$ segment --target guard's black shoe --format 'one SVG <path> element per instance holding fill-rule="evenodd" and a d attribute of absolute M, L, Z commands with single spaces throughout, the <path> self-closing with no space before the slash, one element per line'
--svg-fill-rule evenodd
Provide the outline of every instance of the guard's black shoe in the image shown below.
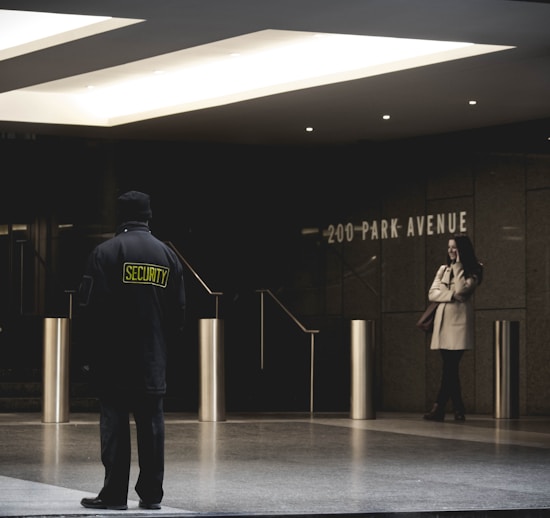
<path fill-rule="evenodd" d="M 139 505 L 139 507 L 145 509 L 156 510 L 161 509 L 161 504 L 159 503 L 144 502 L 143 500 L 140 500 Z"/>
<path fill-rule="evenodd" d="M 127 504 L 119 504 L 105 503 L 102 499 L 98 497 L 92 498 L 83 498 L 80 503 L 83 507 L 95 509 L 121 510 L 127 510 Z"/>
<path fill-rule="evenodd" d="M 435 403 L 429 413 L 424 414 L 423 419 L 431 421 L 436 421 L 440 422 L 444 421 L 445 415 L 444 410 L 439 409 L 439 404 Z"/>
<path fill-rule="evenodd" d="M 459 411 L 455 411 L 454 414 L 454 419 L 457 421 L 465 421 L 465 417 L 464 412 Z"/>

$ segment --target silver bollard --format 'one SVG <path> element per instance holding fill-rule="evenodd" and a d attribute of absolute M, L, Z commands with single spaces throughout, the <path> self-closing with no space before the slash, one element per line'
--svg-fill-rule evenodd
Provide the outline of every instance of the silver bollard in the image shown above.
<path fill-rule="evenodd" d="M 200 358 L 200 390 L 199 421 L 225 421 L 225 384 L 224 359 L 223 321 L 219 319 L 201 319 L 199 323 Z"/>
<path fill-rule="evenodd" d="M 70 333 L 70 318 L 46 318 L 44 322 L 43 380 L 43 392 L 42 407 L 43 413 L 42 422 L 47 423 L 60 423 L 69 421 L 69 355 Z"/>
<path fill-rule="evenodd" d="M 494 418 L 515 418 L 519 417 L 519 322 L 504 321 L 494 321 Z"/>
<path fill-rule="evenodd" d="M 374 321 L 356 320 L 351 320 L 351 382 L 350 415 L 351 419 L 375 419 L 374 398 L 374 356 L 375 330 Z"/>

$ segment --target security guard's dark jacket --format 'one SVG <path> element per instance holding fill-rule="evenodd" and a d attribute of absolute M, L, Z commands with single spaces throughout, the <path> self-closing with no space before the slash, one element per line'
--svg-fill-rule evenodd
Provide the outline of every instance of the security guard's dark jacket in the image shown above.
<path fill-rule="evenodd" d="M 99 390 L 112 394 L 123 389 L 154 394 L 165 394 L 166 387 L 167 348 L 170 340 L 176 338 L 184 323 L 186 301 L 182 266 L 173 250 L 152 235 L 146 223 L 137 221 L 121 224 L 113 238 L 97 246 L 90 255 L 79 290 L 79 299 L 85 330 L 83 339 L 87 342 L 92 374 Z"/>

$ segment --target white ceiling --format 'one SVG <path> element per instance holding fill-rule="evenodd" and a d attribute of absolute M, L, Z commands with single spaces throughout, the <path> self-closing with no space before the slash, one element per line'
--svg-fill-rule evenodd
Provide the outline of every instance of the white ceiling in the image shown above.
<path fill-rule="evenodd" d="M 134 24 L 120 23 L 118 27 L 65 43 L 55 43 L 42 50 L 26 49 L 26 53 L 0 60 L 0 93 L 8 92 L 129 63 L 266 30 L 297 31 L 470 42 L 480 44 L 516 47 L 509 50 L 368 77 L 296 90 L 112 127 L 26 123 L 3 120 L 0 104 L 0 129 L 1 133 L 69 135 L 114 138 L 202 141 L 254 144 L 345 144 L 360 141 L 379 142 L 519 123 L 533 124 L 542 133 L 536 138 L 547 139 L 550 135 L 550 96 L 550 3 L 507 0 L 280 0 L 269 2 L 261 0 L 96 0 L 92 2 L 59 0 L 0 0 L 0 9 L 51 12 L 143 20 Z M 314 132 L 305 132 L 305 126 L 313 126 Z M 473 107 L 467 103 L 472 98 L 478 101 Z M 390 120 L 383 120 L 383 114 L 391 114 Z"/>

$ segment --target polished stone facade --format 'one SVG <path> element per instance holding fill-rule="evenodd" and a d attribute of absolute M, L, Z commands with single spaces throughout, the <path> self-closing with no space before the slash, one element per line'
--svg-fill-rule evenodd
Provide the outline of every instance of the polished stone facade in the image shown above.
<path fill-rule="evenodd" d="M 519 366 L 509 366 L 520 370 L 519 392 L 520 414 L 547 414 L 550 410 L 550 382 L 547 374 L 550 358 L 548 343 L 550 315 L 550 160 L 545 155 L 479 154 L 449 157 L 440 162 L 432 161 L 423 181 L 397 183 L 385 192 L 381 205 L 358 215 L 369 220 L 395 217 L 404 222 L 410 214 L 415 215 L 467 212 L 467 232 L 473 240 L 478 257 L 486 265 L 484 282 L 475 294 L 476 328 L 475 350 L 466 353 L 461 364 L 461 377 L 466 408 L 473 413 L 493 413 L 495 384 L 494 367 L 496 341 L 494 331 L 495 321 L 519 321 Z M 380 407 L 389 410 L 421 411 L 431 405 L 439 385 L 440 365 L 439 354 L 429 350 L 429 338 L 414 328 L 414 323 L 426 305 L 428 288 L 438 266 L 445 261 L 448 233 L 419 236 L 388 238 L 373 242 L 342 243 L 340 253 L 346 264 L 327 262 L 327 278 L 332 278 L 330 299 L 336 304 L 341 300 L 341 312 L 344 317 L 375 320 L 377 327 L 377 382 Z M 369 272 L 368 258 L 377 255 L 376 263 Z M 421 170 L 418 163 L 410 162 L 408 166 L 417 171 Z M 341 284 L 337 286 L 336 278 L 340 271 Z"/>

